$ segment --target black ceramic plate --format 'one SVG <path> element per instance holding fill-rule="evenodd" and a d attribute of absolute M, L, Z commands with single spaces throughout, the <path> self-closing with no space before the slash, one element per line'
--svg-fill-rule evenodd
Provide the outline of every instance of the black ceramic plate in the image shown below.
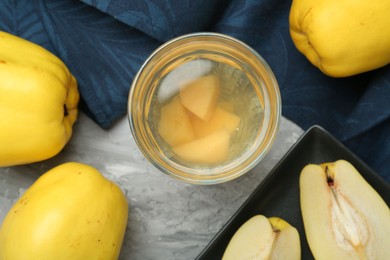
<path fill-rule="evenodd" d="M 303 222 L 301 216 L 299 198 L 299 175 L 304 166 L 310 163 L 316 164 L 344 159 L 353 164 L 361 174 L 373 187 L 382 197 L 389 206 L 390 204 L 390 185 L 383 180 L 376 174 L 362 161 L 322 128 L 317 126 L 313 126 L 296 143 L 270 173 L 264 181 L 260 184 L 249 198 L 225 225 L 196 259 L 201 260 L 216 260 L 221 259 L 229 241 L 233 235 L 241 225 L 253 216 L 257 214 L 261 214 L 268 217 L 275 216 L 281 217 L 298 229 L 301 241 L 301 245 L 302 259 L 314 259 L 310 251 L 304 232 Z"/>

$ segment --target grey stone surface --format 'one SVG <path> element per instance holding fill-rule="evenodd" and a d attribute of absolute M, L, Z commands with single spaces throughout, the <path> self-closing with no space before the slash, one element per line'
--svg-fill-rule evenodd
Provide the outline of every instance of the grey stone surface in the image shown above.
<path fill-rule="evenodd" d="M 88 164 L 98 169 L 109 179 L 117 183 L 123 190 L 127 196 L 129 207 L 129 218 L 125 237 L 121 252 L 120 259 L 148 260 L 153 259 L 194 259 L 241 205 L 288 150 L 303 133 L 302 129 L 286 119 L 282 118 L 278 136 L 271 150 L 266 156 L 253 170 L 241 177 L 227 183 L 210 186 L 202 186 L 184 183 L 167 176 L 162 173 L 146 160 L 138 149 L 133 139 L 128 125 L 127 118 L 123 118 L 112 128 L 108 130 L 101 129 L 84 114 L 80 114 L 79 119 L 74 128 L 74 133 L 71 140 L 60 154 L 48 160 L 28 165 L 0 168 L 0 224 L 11 206 L 40 175 L 59 164 L 71 161 L 75 161 Z"/>

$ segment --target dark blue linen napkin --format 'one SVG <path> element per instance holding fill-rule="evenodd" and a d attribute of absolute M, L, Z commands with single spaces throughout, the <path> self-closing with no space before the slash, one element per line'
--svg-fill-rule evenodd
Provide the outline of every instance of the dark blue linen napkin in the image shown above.
<path fill-rule="evenodd" d="M 266 60 L 274 72 L 280 86 L 283 104 L 283 115 L 306 129 L 315 124 L 319 124 L 338 138 L 390 183 L 390 167 L 386 166 L 390 159 L 390 66 L 347 78 L 332 78 L 325 75 L 307 61 L 305 57 L 297 51 L 290 38 L 288 19 L 291 1 L 283 0 L 239 0 L 219 1 L 199 0 L 195 1 L 185 0 L 85 0 L 81 1 L 57 0 L 18 0 L 0 0 L 0 29 L 20 36 L 41 45 L 54 53 L 64 61 L 78 80 L 82 99 L 81 108 L 103 128 L 108 128 L 126 113 L 128 93 L 132 79 L 149 54 L 162 43 L 180 35 L 193 32 L 206 31 L 220 32 L 240 39 L 258 51 Z"/>

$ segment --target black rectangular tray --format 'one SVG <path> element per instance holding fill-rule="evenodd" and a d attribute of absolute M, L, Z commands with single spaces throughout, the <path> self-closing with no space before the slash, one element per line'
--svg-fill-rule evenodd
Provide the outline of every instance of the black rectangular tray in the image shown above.
<path fill-rule="evenodd" d="M 310 163 L 318 164 L 326 162 L 330 162 L 342 159 L 349 161 L 382 197 L 387 204 L 390 205 L 390 185 L 382 179 L 360 159 L 350 151 L 342 144 L 321 127 L 317 126 L 313 126 L 308 130 L 305 133 L 287 153 L 258 187 L 240 208 L 216 235 L 196 259 L 199 260 L 213 260 L 221 259 L 224 252 L 230 239 L 240 226 L 254 215 L 261 214 L 267 217 L 277 216 L 283 218 L 297 229 L 300 235 L 301 245 L 302 259 L 314 259 L 307 242 L 304 231 L 303 221 L 301 216 L 299 198 L 299 175 L 304 166 Z"/>

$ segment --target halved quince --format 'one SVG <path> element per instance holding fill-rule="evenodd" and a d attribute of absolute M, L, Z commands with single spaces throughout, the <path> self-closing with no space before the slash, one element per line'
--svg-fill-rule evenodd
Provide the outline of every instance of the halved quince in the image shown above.
<path fill-rule="evenodd" d="M 344 160 L 339 160 L 333 163 L 325 163 L 321 165 L 310 164 L 303 169 L 300 176 L 300 197 L 302 214 L 306 235 L 311 251 L 316 259 L 390 259 L 390 212 L 389 208 L 380 196 L 350 163 Z"/>
<path fill-rule="evenodd" d="M 282 219 L 277 217 L 267 218 L 262 215 L 256 215 L 243 224 L 232 237 L 224 253 L 222 260 L 238 260 L 249 259 L 253 260 L 268 259 L 282 259 L 286 260 L 293 259 L 300 259 L 301 255 L 299 235 L 298 231 L 288 223 Z"/>
<path fill-rule="evenodd" d="M 299 234 L 296 228 L 290 225 L 289 223 L 282 219 L 277 217 L 272 217 L 268 219 L 271 225 L 276 236 L 274 241 L 272 250 L 271 251 L 270 260 L 274 260 L 279 259 L 281 260 L 286 259 L 301 259 L 301 254 L 300 241 Z"/>

